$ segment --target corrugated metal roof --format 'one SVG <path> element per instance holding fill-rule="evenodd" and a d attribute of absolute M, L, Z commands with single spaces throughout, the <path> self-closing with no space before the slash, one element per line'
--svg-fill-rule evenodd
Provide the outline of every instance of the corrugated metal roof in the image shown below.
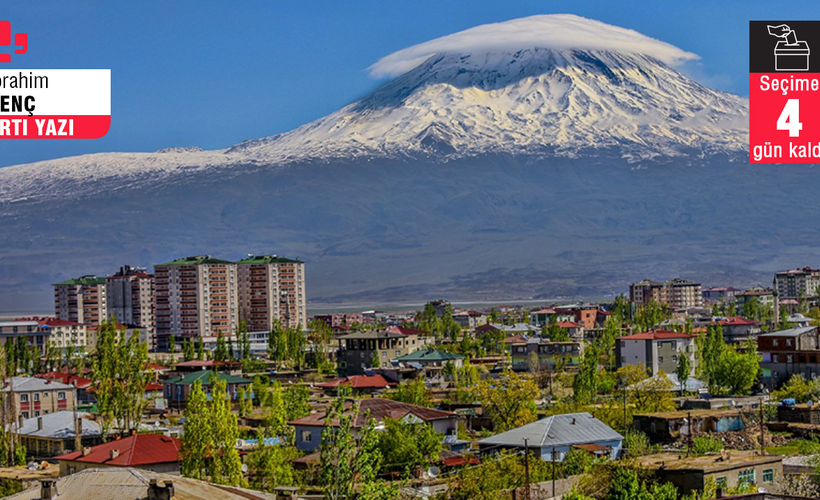
<path fill-rule="evenodd" d="M 793 337 L 797 337 L 802 335 L 808 333 L 817 328 L 813 326 L 806 327 L 802 327 L 794 328 L 768 333 L 758 335 L 758 337 L 783 337 L 788 336 Z"/>
<path fill-rule="evenodd" d="M 591 443 L 605 441 L 622 440 L 623 436 L 587 412 L 575 413 L 551 416 L 532 423 L 479 441 L 480 445 L 488 446 L 492 445 L 518 447 L 524 447 L 524 439 L 528 439 L 528 447 L 549 447 Z"/>
<path fill-rule="evenodd" d="M 172 482 L 175 490 L 174 499 L 179 500 L 275 500 L 275 495 L 251 490 L 215 485 L 207 482 L 132 468 L 107 468 L 103 469 L 87 469 L 77 473 L 60 478 L 57 482 L 58 500 L 80 500 L 113 499 L 143 500 L 147 498 L 148 486 L 151 479 L 155 479 L 161 483 Z M 3 499 L 5 500 L 37 500 L 41 497 L 39 485 Z"/>
<path fill-rule="evenodd" d="M 74 386 L 35 377 L 27 377 L 21 376 L 19 377 L 12 377 L 10 380 L 10 387 L 13 392 L 25 392 L 55 390 L 73 390 Z M 2 392 L 9 392 L 9 387 L 3 387 Z"/>
<path fill-rule="evenodd" d="M 33 437 L 56 439 L 67 439 L 75 437 L 75 413 L 72 411 L 60 411 L 38 417 L 30 418 L 23 421 L 23 426 L 18 430 L 18 434 Z M 82 436 L 88 437 L 101 435 L 101 431 L 100 424 L 82 417 L 91 416 L 87 413 L 77 412 L 76 416 L 81 419 L 82 424 Z M 42 422 L 42 428 L 38 429 L 38 422 Z"/>

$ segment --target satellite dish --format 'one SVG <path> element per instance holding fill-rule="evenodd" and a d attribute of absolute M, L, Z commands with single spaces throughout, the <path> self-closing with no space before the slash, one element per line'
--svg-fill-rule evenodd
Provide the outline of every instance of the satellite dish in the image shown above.
<path fill-rule="evenodd" d="M 436 478 L 441 472 L 440 468 L 435 466 L 431 466 L 431 467 L 427 469 L 426 474 L 431 478 Z"/>
<path fill-rule="evenodd" d="M 248 472 L 248 468 L 247 464 L 242 464 L 241 469 L 243 473 L 247 473 Z"/>

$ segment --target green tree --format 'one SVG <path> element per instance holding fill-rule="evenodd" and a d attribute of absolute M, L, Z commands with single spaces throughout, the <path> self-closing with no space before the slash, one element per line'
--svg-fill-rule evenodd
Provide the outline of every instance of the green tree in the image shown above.
<path fill-rule="evenodd" d="M 718 357 L 711 372 L 710 385 L 710 393 L 722 395 L 748 395 L 758 378 L 760 367 L 760 357 L 757 352 L 755 341 L 749 341 L 742 352 L 733 346 L 725 347 Z"/>
<path fill-rule="evenodd" d="M 195 348 L 193 344 L 186 338 L 183 343 L 183 357 L 184 361 L 190 361 L 195 359 L 196 355 Z"/>
<path fill-rule="evenodd" d="M 325 417 L 326 426 L 323 430 L 320 449 L 320 483 L 323 488 L 325 499 L 330 500 L 352 499 L 359 486 L 378 491 L 371 483 L 376 483 L 376 477 L 380 469 L 382 460 L 378 445 L 379 437 L 375 428 L 375 421 L 364 415 L 365 424 L 359 428 L 357 433 L 353 432 L 360 415 L 360 409 L 356 401 L 349 401 L 350 393 L 349 388 L 341 387 L 339 395 L 327 410 Z"/>
<path fill-rule="evenodd" d="M 232 405 L 230 396 L 227 391 L 227 384 L 225 380 L 219 379 L 212 384 L 212 399 L 209 418 L 211 429 L 210 435 L 212 439 L 211 456 L 211 472 L 210 477 L 211 481 L 220 484 L 236 486 L 241 486 L 246 483 L 241 469 L 242 465 L 236 445 L 239 435 L 237 417 L 232 411 Z"/>
<path fill-rule="evenodd" d="M 198 336 L 195 339 L 195 344 L 196 360 L 206 360 L 204 345 L 202 337 Z"/>
<path fill-rule="evenodd" d="M 288 348 L 287 335 L 285 329 L 280 321 L 277 319 L 273 321 L 273 326 L 268 336 L 268 358 L 279 363 L 287 359 L 288 354 Z"/>
<path fill-rule="evenodd" d="M 430 392 L 423 379 L 404 380 L 395 388 L 386 393 L 385 397 L 392 400 L 414 405 L 427 407 L 431 405 L 430 396 Z"/>
<path fill-rule="evenodd" d="M 298 450 L 289 446 L 265 446 L 263 436 L 259 436 L 260 447 L 248 454 L 246 461 L 248 467 L 250 488 L 267 492 L 273 492 L 274 488 L 280 486 L 292 486 L 296 484 L 296 475 L 292 461 L 302 455 Z"/>
<path fill-rule="evenodd" d="M 201 381 L 196 381 L 193 385 L 186 401 L 184 432 L 180 448 L 181 460 L 181 471 L 183 476 L 196 479 L 205 479 L 208 473 L 206 469 L 206 458 L 211 452 L 213 438 L 210 434 L 214 431 L 211 426 L 207 405 L 207 398 L 202 388 Z"/>
<path fill-rule="evenodd" d="M 519 375 L 509 369 L 499 375 L 497 381 L 482 380 L 477 384 L 476 393 L 482 405 L 484 411 L 491 419 L 497 432 L 501 432 L 530 423 L 536 420 L 536 408 L 534 400 L 539 394 L 538 386 L 529 375 Z"/>
<path fill-rule="evenodd" d="M 585 349 L 580 363 L 579 370 L 573 382 L 574 397 L 576 402 L 580 404 L 588 404 L 595 398 L 598 392 L 599 380 L 599 356 L 597 347 L 594 344 L 589 346 Z"/>
<path fill-rule="evenodd" d="M 169 337 L 168 341 L 169 351 L 172 355 L 176 352 L 176 339 L 175 337 L 172 333 Z"/>
<path fill-rule="evenodd" d="M 685 352 L 681 352 L 678 356 L 678 360 L 675 372 L 681 389 L 681 394 L 685 393 L 691 370 L 689 357 Z"/>
<path fill-rule="evenodd" d="M 214 351 L 213 359 L 217 361 L 226 361 L 228 358 L 228 351 L 226 342 L 224 337 L 220 331 L 217 337 L 216 347 Z"/>
<path fill-rule="evenodd" d="M 441 436 L 428 424 L 418 424 L 404 423 L 398 420 L 387 418 L 384 423 L 384 429 L 379 438 L 379 449 L 386 467 L 391 470 L 412 472 L 426 467 L 438 460 L 442 445 Z"/>

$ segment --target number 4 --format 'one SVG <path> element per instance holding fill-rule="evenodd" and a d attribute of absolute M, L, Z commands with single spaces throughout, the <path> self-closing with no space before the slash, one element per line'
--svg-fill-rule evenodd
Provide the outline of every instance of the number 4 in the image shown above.
<path fill-rule="evenodd" d="M 799 134 L 803 127 L 802 123 L 799 120 L 799 99 L 788 99 L 777 121 L 777 130 L 789 130 L 789 137 L 799 137 Z"/>

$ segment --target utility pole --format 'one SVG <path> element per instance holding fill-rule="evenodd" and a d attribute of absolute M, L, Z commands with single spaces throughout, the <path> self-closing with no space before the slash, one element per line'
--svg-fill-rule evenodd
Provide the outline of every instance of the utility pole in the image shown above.
<path fill-rule="evenodd" d="M 761 396 L 759 400 L 760 401 L 759 405 L 760 409 L 760 454 L 764 456 L 764 449 L 765 451 L 764 445 L 765 441 L 764 440 L 764 409 L 763 405 L 764 405 L 763 399 Z"/>
<path fill-rule="evenodd" d="M 530 500 L 530 485 L 529 470 L 528 447 L 528 439 L 526 438 L 524 439 L 525 455 L 525 496 L 526 500 Z"/>
<path fill-rule="evenodd" d="M 688 438 L 687 457 L 689 457 L 691 453 L 693 439 L 694 427 L 694 423 L 691 416 L 691 411 L 687 411 L 688 421 L 688 427 L 689 425 L 688 434 Z"/>

